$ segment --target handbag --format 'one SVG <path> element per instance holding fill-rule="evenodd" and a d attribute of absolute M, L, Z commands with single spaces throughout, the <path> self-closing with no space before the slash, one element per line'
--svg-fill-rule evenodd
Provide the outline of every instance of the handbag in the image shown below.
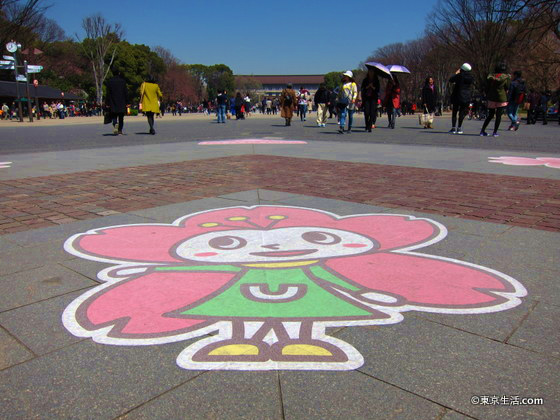
<path fill-rule="evenodd" d="M 108 110 L 104 110 L 104 122 L 102 123 L 107 124 L 112 123 L 113 119 L 113 117 L 112 113 Z"/>

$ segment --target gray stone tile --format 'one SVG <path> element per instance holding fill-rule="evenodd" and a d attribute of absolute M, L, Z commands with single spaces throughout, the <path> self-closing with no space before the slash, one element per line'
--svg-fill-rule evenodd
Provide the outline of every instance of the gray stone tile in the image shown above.
<path fill-rule="evenodd" d="M 386 208 L 364 204 L 332 199 L 308 196 L 300 196 L 293 198 L 282 200 L 282 205 L 292 205 L 311 208 L 328 211 L 340 215 L 346 215 L 372 213 L 382 213 L 386 211 Z"/>
<path fill-rule="evenodd" d="M 188 214 L 215 208 L 221 208 L 239 205 L 245 205 L 245 203 L 236 202 L 232 200 L 217 198 L 209 198 L 205 199 L 195 200 L 188 202 L 168 205 L 130 212 L 129 214 L 152 219 L 151 221 L 146 223 L 154 222 L 163 223 L 170 223 L 179 218 Z"/>
<path fill-rule="evenodd" d="M 75 258 L 75 259 L 67 261 L 60 262 L 59 264 L 69 269 L 86 277 L 99 283 L 103 282 L 97 278 L 97 273 L 108 266 L 108 264 L 99 262 L 92 261 L 80 258 Z"/>
<path fill-rule="evenodd" d="M 185 347 L 184 342 L 160 346 L 114 346 L 97 344 L 90 340 L 85 340 L 79 343 L 0 372 L 0 418 L 14 420 L 27 420 L 31 419 L 52 420 L 70 419 L 75 420 L 107 420 L 112 419 L 188 380 L 201 372 L 189 371 L 178 368 L 175 362 L 176 355 Z M 188 407 L 193 411 L 197 407 Z"/>
<path fill-rule="evenodd" d="M 399 324 L 369 328 L 346 328 L 338 333 L 337 337 L 352 344 L 364 357 L 365 363 L 359 370 L 432 401 L 470 416 L 487 420 L 522 420 L 533 418 L 554 420 L 560 409 L 560 403 L 557 397 L 560 392 L 558 377 L 560 373 L 560 362 L 528 351 L 405 315 L 405 320 Z M 471 404 L 471 397 L 483 395 L 537 397 L 544 398 L 546 404 L 539 406 L 484 406 Z"/>
<path fill-rule="evenodd" d="M 541 302 L 534 309 L 520 327 L 516 331 L 508 341 L 509 343 L 555 357 L 560 357 L 560 330 L 558 327 L 558 321 L 560 318 L 560 306 L 553 305 Z"/>
<path fill-rule="evenodd" d="M 455 411 L 448 411 L 443 417 L 441 420 L 468 420 L 472 419 L 472 417 L 468 417 Z"/>
<path fill-rule="evenodd" d="M 9 241 L 13 241 L 21 245 L 26 246 L 58 239 L 64 239 L 76 233 L 84 232 L 91 229 L 107 226 L 125 224 L 141 223 L 150 222 L 151 220 L 146 218 L 133 215 L 123 214 L 119 214 L 86 220 L 55 226 L 45 228 L 5 235 Z"/>
<path fill-rule="evenodd" d="M 388 209 L 385 213 L 402 214 L 408 214 L 420 217 L 428 218 L 443 224 L 447 229 L 449 233 L 461 233 L 479 236 L 493 237 L 514 228 L 515 227 L 509 225 L 470 220 L 457 217 L 444 216 L 440 215 L 395 208 L 397 209 Z"/>
<path fill-rule="evenodd" d="M 387 420 L 391 419 L 400 420 L 435 419 L 438 414 L 442 412 L 442 407 L 427 400 L 416 396 L 356 371 L 344 372 L 287 372 L 280 372 L 285 420 L 315 420 L 382 419 Z"/>
<path fill-rule="evenodd" d="M 534 250 L 536 254 L 541 256 L 538 261 L 534 261 L 534 263 L 559 271 L 560 271 L 560 233 L 518 227 L 514 227 L 501 235 L 501 242 L 505 244 L 517 256 Z"/>
<path fill-rule="evenodd" d="M 5 238 L 5 236 L 0 236 L 0 254 L 2 254 L 22 248 L 21 247 L 21 246 L 14 242 L 10 241 Z"/>
<path fill-rule="evenodd" d="M 4 329 L 0 328 L 0 371 L 14 365 L 30 359 L 34 357 L 32 353 L 6 332 Z"/>
<path fill-rule="evenodd" d="M 250 190 L 227 194 L 218 197 L 221 198 L 231 200 L 239 201 L 258 202 L 259 199 L 258 192 L 255 188 L 255 190 Z"/>
<path fill-rule="evenodd" d="M 75 257 L 65 252 L 63 248 L 63 241 L 57 240 L 49 242 L 36 244 L 26 247 L 19 247 L 8 252 L 0 254 L 0 259 L 2 262 L 0 265 L 0 276 L 40 267 L 48 263 L 56 262 L 74 259 Z"/>
<path fill-rule="evenodd" d="M 410 312 L 411 315 L 426 319 L 454 328 L 499 341 L 506 340 L 536 303 L 528 298 L 524 298 L 521 304 L 514 308 L 504 311 L 487 314 L 460 315 L 454 314 L 439 314 L 423 312 Z"/>
<path fill-rule="evenodd" d="M 68 269 L 57 264 L 49 264 L 39 268 L 8 275 L 0 277 L 0 311 L 5 311 L 52 297 L 78 290 L 98 284 L 91 280 Z"/>
<path fill-rule="evenodd" d="M 63 311 L 74 299 L 84 292 L 80 291 L 53 298 L 26 306 L 0 313 L 0 324 L 16 337 L 35 353 L 41 355 L 64 347 L 82 340 L 82 338 L 75 337 L 64 328 L 61 319 Z"/>
<path fill-rule="evenodd" d="M 134 410 L 118 420 L 139 420 L 174 419 L 187 418 L 191 420 L 225 419 L 230 420 L 282 420 L 282 405 L 278 388 L 278 378 L 276 372 L 207 372 L 179 387 Z"/>
<path fill-rule="evenodd" d="M 300 195 L 280 191 L 276 191 L 263 189 L 258 189 L 258 195 L 259 199 L 265 201 L 273 201 L 271 202 L 287 200 L 286 199 L 296 198 Z"/>

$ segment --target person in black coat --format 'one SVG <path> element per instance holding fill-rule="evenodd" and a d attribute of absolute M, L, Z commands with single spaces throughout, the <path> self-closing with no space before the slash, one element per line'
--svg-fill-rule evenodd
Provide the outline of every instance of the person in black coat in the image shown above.
<path fill-rule="evenodd" d="M 326 125 L 328 108 L 329 100 L 329 92 L 326 88 L 325 84 L 321 83 L 317 91 L 314 96 L 314 101 L 317 106 L 317 125 L 320 127 L 325 127 Z"/>
<path fill-rule="evenodd" d="M 456 134 L 462 134 L 462 124 L 465 116 L 466 116 L 471 97 L 471 89 L 474 83 L 474 78 L 471 73 L 472 68 L 470 64 L 464 63 L 454 76 L 450 78 L 449 82 L 455 84 L 451 95 L 452 111 L 452 128 L 449 133 Z M 457 113 L 459 117 L 458 124 L 457 126 Z"/>
<path fill-rule="evenodd" d="M 235 106 L 236 118 L 237 120 L 241 119 L 245 119 L 242 111 L 243 104 L 244 106 L 244 101 L 242 97 L 240 92 L 237 92 L 235 99 Z"/>
<path fill-rule="evenodd" d="M 123 79 L 122 74 L 118 69 L 113 72 L 114 76 L 106 82 L 106 105 L 111 113 L 113 126 L 113 134 L 116 135 L 123 134 L 124 118 L 124 114 L 126 113 L 128 92 L 127 93 L 126 81 Z"/>
<path fill-rule="evenodd" d="M 422 89 L 422 96 L 423 112 L 430 114 L 435 114 L 438 98 L 438 93 L 437 88 L 432 77 L 427 77 L 425 83 Z M 425 128 L 432 128 L 432 123 L 428 123 Z"/>
<path fill-rule="evenodd" d="M 375 125 L 377 118 L 377 110 L 380 86 L 380 83 L 378 77 L 372 68 L 368 68 L 368 73 L 362 82 L 360 91 L 364 113 L 366 128 L 366 132 L 371 132 Z"/>

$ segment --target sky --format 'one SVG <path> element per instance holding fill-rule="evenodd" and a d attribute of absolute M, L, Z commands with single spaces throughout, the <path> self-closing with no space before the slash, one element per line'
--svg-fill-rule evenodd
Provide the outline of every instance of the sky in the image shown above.
<path fill-rule="evenodd" d="M 188 64 L 226 64 L 237 74 L 317 74 L 357 68 L 376 48 L 392 43 L 415 39 L 423 33 L 427 16 L 438 0 L 405 0 L 393 1 L 357 0 L 292 0 L 274 1 L 238 0 L 234 1 L 170 0 L 151 1 L 145 0 L 50 0 L 51 7 L 45 14 L 63 28 L 69 36 L 84 36 L 81 26 L 82 18 L 100 12 L 109 23 L 121 23 L 127 41 L 133 44 L 144 44 L 152 47 L 160 45 L 168 49 L 182 62 Z"/>

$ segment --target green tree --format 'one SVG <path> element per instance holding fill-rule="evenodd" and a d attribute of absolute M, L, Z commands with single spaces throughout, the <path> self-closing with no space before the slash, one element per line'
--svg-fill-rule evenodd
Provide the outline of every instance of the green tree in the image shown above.
<path fill-rule="evenodd" d="M 150 77 L 158 78 L 162 78 L 165 72 L 165 66 L 163 60 L 153 51 L 148 46 L 141 44 L 131 44 L 126 41 L 120 41 L 117 46 L 117 52 L 112 66 L 112 70 L 119 70 L 122 74 L 127 83 L 127 88 L 132 101 L 139 91 L 140 85 Z"/>
<path fill-rule="evenodd" d="M 339 86 L 340 86 L 341 80 L 342 71 L 333 71 L 335 72 L 330 72 L 326 74 L 325 74 L 324 78 L 325 84 L 327 89 L 332 90 Z"/>
<path fill-rule="evenodd" d="M 207 97 L 211 100 L 215 98 L 218 90 L 222 90 L 233 91 L 235 87 L 235 81 L 233 71 L 226 64 L 216 64 L 211 66 L 207 66 L 200 64 L 193 64 L 189 65 L 184 65 L 187 69 L 200 83 L 200 91 L 201 97 L 205 88 Z"/>

